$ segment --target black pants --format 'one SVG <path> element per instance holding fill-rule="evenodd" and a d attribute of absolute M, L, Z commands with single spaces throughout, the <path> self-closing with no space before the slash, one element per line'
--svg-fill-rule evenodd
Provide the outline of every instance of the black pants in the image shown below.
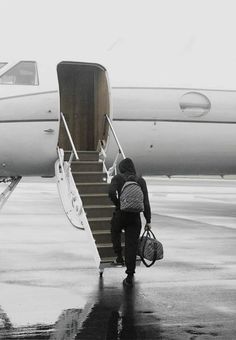
<path fill-rule="evenodd" d="M 114 251 L 118 256 L 122 254 L 121 238 L 122 228 L 125 232 L 125 263 L 127 268 L 126 273 L 129 274 L 134 274 L 136 265 L 136 258 L 138 242 L 141 229 L 141 221 L 139 213 L 135 213 L 121 212 L 120 210 L 116 210 L 113 215 L 111 222 L 111 237 Z"/>

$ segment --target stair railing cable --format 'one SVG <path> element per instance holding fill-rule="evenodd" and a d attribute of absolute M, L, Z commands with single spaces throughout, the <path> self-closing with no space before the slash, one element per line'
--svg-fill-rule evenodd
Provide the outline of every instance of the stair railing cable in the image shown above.
<path fill-rule="evenodd" d="M 74 157 L 77 159 L 75 160 L 79 160 L 79 159 L 74 143 L 71 135 L 66 121 L 63 113 L 61 111 L 61 117 L 64 124 L 65 129 L 67 133 L 67 135 L 69 139 L 72 149 L 72 151 L 68 162 L 69 164 L 70 166 L 71 164 L 71 163 Z"/>
<path fill-rule="evenodd" d="M 110 178 L 117 174 L 117 164 L 119 156 L 121 155 L 124 160 L 126 157 L 118 138 L 113 126 L 111 120 L 107 114 L 105 114 L 104 117 L 105 117 L 104 130 L 104 135 L 105 133 L 105 126 L 107 121 L 110 129 L 110 131 L 111 131 L 115 141 L 118 148 L 118 152 L 115 157 L 114 161 L 112 165 L 107 171 L 108 175 Z M 107 155 L 103 147 L 103 143 L 100 141 L 100 145 L 102 157 L 103 155 L 104 159 L 106 159 Z"/>

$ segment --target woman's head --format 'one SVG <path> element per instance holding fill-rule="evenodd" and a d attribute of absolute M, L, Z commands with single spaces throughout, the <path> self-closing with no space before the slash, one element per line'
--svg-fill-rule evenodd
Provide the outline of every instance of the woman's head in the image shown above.
<path fill-rule="evenodd" d="M 121 174 L 128 173 L 132 174 L 136 174 L 136 172 L 135 167 L 133 162 L 130 158 L 126 158 L 122 160 L 119 164 L 119 170 Z"/>

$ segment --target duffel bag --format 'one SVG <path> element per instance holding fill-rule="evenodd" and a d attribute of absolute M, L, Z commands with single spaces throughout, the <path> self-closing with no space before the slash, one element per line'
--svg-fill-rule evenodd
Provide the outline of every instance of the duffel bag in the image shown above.
<path fill-rule="evenodd" d="M 149 229 L 148 229 L 143 232 L 143 233 L 139 240 L 138 247 L 138 251 L 137 253 L 146 267 L 151 267 L 155 262 L 155 261 L 163 259 L 164 254 L 163 247 L 162 243 L 156 239 L 156 238 L 153 232 Z M 146 260 L 151 261 L 150 263 L 147 263 Z"/>

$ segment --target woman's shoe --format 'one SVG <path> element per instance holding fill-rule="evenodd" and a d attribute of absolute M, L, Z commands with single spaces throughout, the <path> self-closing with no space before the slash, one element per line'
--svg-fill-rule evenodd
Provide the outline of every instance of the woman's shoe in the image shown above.
<path fill-rule="evenodd" d="M 128 275 L 123 281 L 124 286 L 128 287 L 132 287 L 133 285 L 133 275 Z"/>
<path fill-rule="evenodd" d="M 119 256 L 114 260 L 113 264 L 117 266 L 124 266 L 124 261 L 123 257 L 119 257 Z"/>

